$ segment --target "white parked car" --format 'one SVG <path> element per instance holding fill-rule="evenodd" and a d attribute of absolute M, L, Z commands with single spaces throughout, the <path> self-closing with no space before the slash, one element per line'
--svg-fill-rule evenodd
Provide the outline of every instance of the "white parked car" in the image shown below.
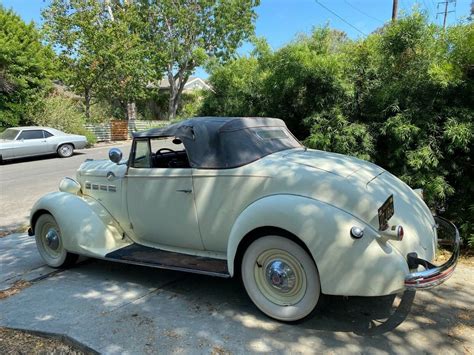
<path fill-rule="evenodd" d="M 87 145 L 87 140 L 85 136 L 68 134 L 52 128 L 31 126 L 32 127 L 21 127 L 9 128 L 0 134 L 0 161 L 35 156 L 53 154 L 57 154 L 61 157 L 69 157 L 73 155 L 75 149 L 82 149 Z"/>
<path fill-rule="evenodd" d="M 76 180 L 65 178 L 60 184 L 59 191 L 43 196 L 32 208 L 30 235 L 35 235 L 39 252 L 49 266 L 58 267 L 72 265 L 79 255 L 128 263 L 226 277 L 239 276 L 254 304 L 268 316 L 285 321 L 294 321 L 308 316 L 316 306 L 321 294 L 340 295 L 377 296 L 434 286 L 446 280 L 454 270 L 459 253 L 460 235 L 453 224 L 432 214 L 420 195 L 390 173 L 375 165 L 352 157 L 305 148 L 294 138 L 282 120 L 269 118 L 207 118 L 189 119 L 165 128 L 136 133 L 128 161 L 122 161 L 122 153 L 115 148 L 110 151 L 110 160 L 86 161 L 78 168 Z M 430 264 L 435 255 L 438 237 L 453 243 L 455 253 L 443 266 Z"/>

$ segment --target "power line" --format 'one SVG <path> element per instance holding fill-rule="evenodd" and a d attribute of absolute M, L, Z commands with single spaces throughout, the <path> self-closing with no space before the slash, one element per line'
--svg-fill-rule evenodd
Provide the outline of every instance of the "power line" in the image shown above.
<path fill-rule="evenodd" d="M 385 21 L 383 21 L 368 14 L 358 8 L 350 3 L 346 0 L 343 1 L 348 4 L 351 7 L 360 13 L 372 19 L 382 23 L 385 23 Z"/>
<path fill-rule="evenodd" d="M 438 7 L 439 9 L 439 5 L 442 4 L 444 5 L 444 10 L 443 12 L 439 12 L 436 14 L 436 18 L 438 18 L 438 15 L 444 15 L 443 18 L 443 29 L 447 28 L 446 27 L 447 21 L 447 15 L 450 13 L 454 12 L 453 10 L 449 11 L 448 12 L 449 4 L 454 3 L 454 7 L 456 8 L 456 0 L 445 0 L 443 1 L 438 2 Z"/>
<path fill-rule="evenodd" d="M 357 31 L 363 35 L 366 36 L 366 34 L 355 26 L 340 16 L 332 10 L 327 7 L 323 4 L 321 3 L 317 0 L 315 0 L 316 3 L 337 17 L 345 23 L 350 26 Z"/>

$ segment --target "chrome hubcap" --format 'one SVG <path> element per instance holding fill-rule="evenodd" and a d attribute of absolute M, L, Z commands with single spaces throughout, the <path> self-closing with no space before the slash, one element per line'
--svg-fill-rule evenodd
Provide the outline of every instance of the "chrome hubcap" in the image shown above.
<path fill-rule="evenodd" d="M 265 273 L 267 282 L 274 288 L 281 292 L 286 293 L 290 292 L 294 287 L 296 283 L 296 276 L 294 272 L 289 265 L 284 262 L 280 260 L 275 260 L 267 265 Z"/>
<path fill-rule="evenodd" d="M 257 258 L 254 268 L 254 275 L 257 286 L 263 295 L 270 301 L 278 305 L 286 306 L 298 303 L 304 296 L 306 289 L 306 276 L 301 264 L 294 256 L 287 252 L 279 249 L 268 249 L 260 254 Z"/>
<path fill-rule="evenodd" d="M 61 149 L 62 154 L 67 155 L 71 153 L 71 149 L 70 146 L 64 145 L 66 146 L 62 146 Z"/>
<path fill-rule="evenodd" d="M 49 248 L 53 250 L 57 250 L 59 246 L 59 236 L 56 230 L 52 228 L 48 230 L 45 237 L 46 243 Z"/>

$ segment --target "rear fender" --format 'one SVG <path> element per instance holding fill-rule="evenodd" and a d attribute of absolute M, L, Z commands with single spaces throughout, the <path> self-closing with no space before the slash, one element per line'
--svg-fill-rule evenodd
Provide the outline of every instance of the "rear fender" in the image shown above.
<path fill-rule="evenodd" d="M 391 294 L 400 291 L 404 286 L 404 278 L 408 271 L 407 263 L 397 250 L 393 248 L 387 243 L 380 243 L 376 237 L 376 231 L 371 227 L 352 215 L 340 209 L 321 201 L 305 197 L 293 195 L 273 195 L 256 201 L 245 209 L 237 219 L 230 233 L 227 254 L 229 271 L 232 276 L 239 265 L 233 265 L 240 244 L 244 237 L 258 228 L 267 227 L 275 227 L 289 232 L 301 240 L 306 246 L 314 260 L 319 272 L 322 292 L 326 294 L 370 296 Z M 351 226 L 358 226 L 364 229 L 364 236 L 360 239 L 353 239 L 350 234 Z"/>
<path fill-rule="evenodd" d="M 36 221 L 42 213 L 48 213 L 52 215 L 58 224 L 60 231 L 64 248 L 68 251 L 79 254 L 96 257 L 103 257 L 108 253 L 124 246 L 131 244 L 130 239 L 126 238 L 124 232 L 107 210 L 98 202 L 94 199 L 86 196 L 79 196 L 64 192 L 55 192 L 46 195 L 36 202 L 32 209 L 30 217 L 30 221 L 33 234 Z"/>

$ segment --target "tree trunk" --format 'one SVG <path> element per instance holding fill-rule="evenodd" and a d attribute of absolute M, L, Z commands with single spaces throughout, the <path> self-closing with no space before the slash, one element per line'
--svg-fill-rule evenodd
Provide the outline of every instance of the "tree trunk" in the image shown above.
<path fill-rule="evenodd" d="M 85 103 L 85 115 L 87 120 L 91 119 L 90 118 L 90 109 L 91 103 L 90 90 L 87 88 L 86 88 L 84 93 Z"/>
<path fill-rule="evenodd" d="M 176 97 L 176 81 L 172 71 L 172 67 L 170 65 L 168 68 L 169 95 L 168 106 L 167 119 L 170 120 L 174 119 L 176 115 L 175 103 Z"/>
<path fill-rule="evenodd" d="M 170 120 L 175 118 L 180 103 L 183 90 L 185 85 L 189 78 L 189 75 L 185 75 L 183 70 L 178 73 L 176 78 L 171 71 L 168 71 L 169 88 L 170 92 L 169 96 L 168 117 Z"/>
<path fill-rule="evenodd" d="M 178 93 L 176 90 L 177 89 L 171 89 L 171 86 L 170 89 L 170 94 L 168 112 L 168 119 L 171 120 L 175 118 L 176 118 L 177 109 L 178 109 L 179 100 Z"/>
<path fill-rule="evenodd" d="M 127 102 L 127 118 L 129 121 L 134 120 L 136 120 L 137 116 L 136 103 L 134 102 Z"/>
<path fill-rule="evenodd" d="M 171 84 L 170 87 L 170 89 L 168 107 L 167 119 L 170 120 L 174 119 L 175 118 L 177 109 L 175 109 L 175 91 Z"/>

